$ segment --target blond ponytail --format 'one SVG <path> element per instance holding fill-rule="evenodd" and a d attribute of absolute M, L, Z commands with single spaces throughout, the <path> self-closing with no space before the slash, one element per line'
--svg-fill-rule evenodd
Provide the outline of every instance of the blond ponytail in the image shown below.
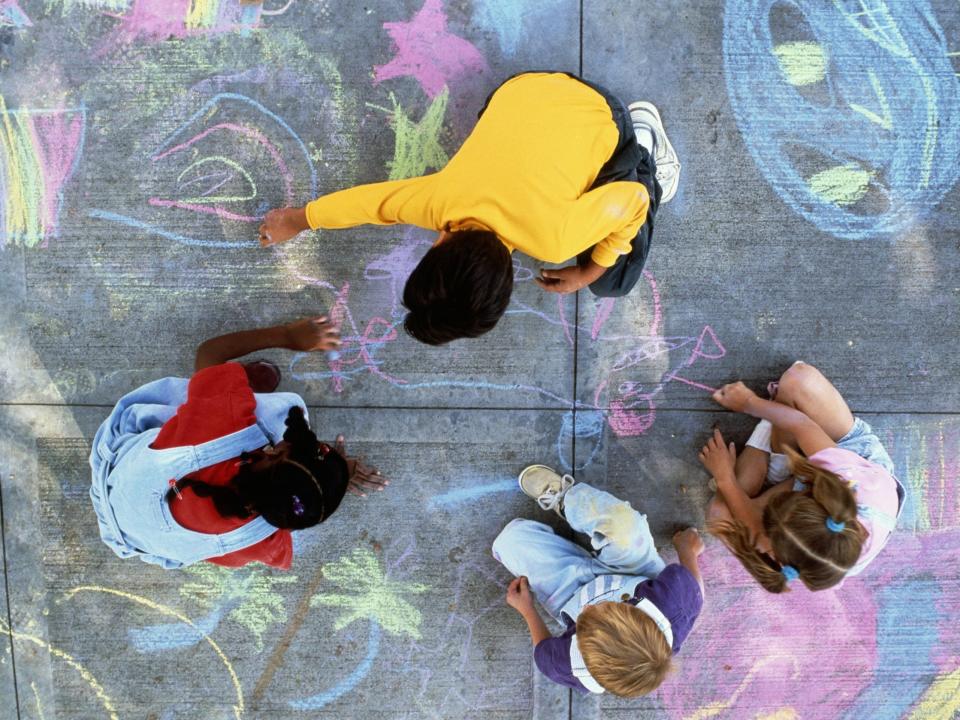
<path fill-rule="evenodd" d="M 751 534 L 746 525 L 739 521 L 719 521 L 711 523 L 707 528 L 710 532 L 721 539 L 760 585 L 769 592 L 774 593 L 789 592 L 789 587 L 786 577 L 781 570 L 776 569 L 756 548 L 756 539 Z"/>
<path fill-rule="evenodd" d="M 856 498 L 848 483 L 835 474 L 817 466 L 796 452 L 787 449 L 791 472 L 811 487 L 804 492 L 784 492 L 773 497 L 764 509 L 763 525 L 776 561 L 759 553 L 747 528 L 739 521 L 716 523 L 710 530 L 723 540 L 748 571 L 768 591 L 778 593 L 789 589 L 785 570 L 793 569 L 801 581 L 812 591 L 820 590 L 835 586 L 857 562 L 868 534 L 857 518 Z"/>

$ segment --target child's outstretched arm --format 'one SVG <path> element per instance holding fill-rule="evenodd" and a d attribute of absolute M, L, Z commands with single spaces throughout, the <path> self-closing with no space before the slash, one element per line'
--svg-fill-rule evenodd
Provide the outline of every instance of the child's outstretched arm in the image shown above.
<path fill-rule="evenodd" d="M 529 588 L 528 580 L 524 575 L 513 580 L 507 588 L 506 602 L 518 612 L 526 621 L 534 647 L 544 640 L 553 637 L 536 610 L 534 604 L 534 597 Z"/>
<path fill-rule="evenodd" d="M 758 418 L 769 420 L 773 425 L 792 434 L 805 455 L 810 456 L 821 450 L 837 445 L 830 436 L 815 422 L 802 412 L 781 403 L 761 399 L 741 382 L 725 385 L 713 394 L 713 399 L 727 409 L 748 414 Z"/>
<path fill-rule="evenodd" d="M 287 324 L 226 334 L 206 340 L 197 349 L 194 369 L 199 370 L 226 362 L 249 353 L 268 348 L 282 348 L 300 351 L 311 351 L 332 350 L 340 345 L 339 330 L 327 321 L 325 316 L 301 319 Z"/>

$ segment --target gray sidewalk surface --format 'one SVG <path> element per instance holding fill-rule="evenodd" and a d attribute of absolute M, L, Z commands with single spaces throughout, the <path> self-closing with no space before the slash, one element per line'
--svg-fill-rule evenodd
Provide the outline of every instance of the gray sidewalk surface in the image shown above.
<path fill-rule="evenodd" d="M 0 503 L 3 591 L 0 595 L 0 720 L 295 718 L 560 718 L 944 720 L 960 713 L 960 581 L 960 365 L 956 353 L 960 319 L 960 5 L 952 0 L 702 0 L 653 3 L 612 0 L 378 0 L 365 3 L 296 0 L 0 0 Z M 870 570 L 830 592 L 767 595 L 714 539 L 703 556 L 708 601 L 671 677 L 653 696 L 633 701 L 573 694 L 537 674 L 523 621 L 502 601 L 509 574 L 489 555 L 492 538 L 514 516 L 557 523 L 517 491 L 515 476 L 526 463 L 545 462 L 616 493 L 646 514 L 667 557 L 673 529 L 702 522 L 710 491 L 695 455 L 715 425 L 742 443 L 751 424 L 712 405 L 710 390 L 739 377 L 759 391 L 797 357 L 819 366 L 887 444 L 911 498 L 898 532 Z M 683 164 L 679 193 L 660 213 L 644 279 L 627 299 L 544 294 L 532 280 L 540 264 L 517 255 L 515 297 L 502 323 L 484 338 L 432 349 L 403 334 L 400 296 L 406 276 L 434 237 L 409 226 L 316 232 L 267 251 L 256 244 L 257 219 L 268 209 L 352 185 L 436 171 L 467 136 L 485 96 L 505 77 L 526 69 L 569 70 L 608 87 L 626 102 L 646 98 L 657 105 Z M 196 343 L 217 333 L 327 312 L 341 324 L 345 343 L 339 359 L 270 351 L 285 373 L 282 388 L 304 396 L 321 437 L 339 433 L 393 478 L 386 493 L 347 500 L 330 522 L 295 535 L 295 560 L 288 573 L 254 565 L 232 572 L 210 565 L 166 572 L 135 560 L 120 561 L 100 542 L 89 498 L 89 441 L 119 395 L 153 378 L 189 374 Z"/>

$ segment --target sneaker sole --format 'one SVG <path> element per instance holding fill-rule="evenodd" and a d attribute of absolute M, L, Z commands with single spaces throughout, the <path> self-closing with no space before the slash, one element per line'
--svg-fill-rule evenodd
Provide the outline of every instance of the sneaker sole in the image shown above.
<path fill-rule="evenodd" d="M 523 485 L 523 477 L 530 471 L 536 469 L 544 469 L 555 473 L 556 471 L 552 468 L 548 466 L 540 464 L 535 464 L 526 467 L 518 474 L 518 484 L 521 490 L 524 494 L 532 499 L 537 500 L 539 497 L 529 493 Z"/>
<path fill-rule="evenodd" d="M 675 196 L 679 183 L 679 174 L 682 166 L 679 160 L 679 158 L 666 133 L 662 119 L 656 106 L 647 101 L 638 101 L 628 105 L 628 110 L 632 112 L 635 109 L 640 109 L 650 113 L 656 120 L 668 154 L 673 156 L 676 160 L 678 168 L 675 182 L 673 183 L 669 189 L 665 189 L 661 198 L 661 204 L 668 202 Z"/>

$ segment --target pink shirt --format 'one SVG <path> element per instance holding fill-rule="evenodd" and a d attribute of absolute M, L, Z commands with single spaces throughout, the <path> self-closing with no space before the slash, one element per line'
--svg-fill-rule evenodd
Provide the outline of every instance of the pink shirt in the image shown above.
<path fill-rule="evenodd" d="M 831 447 L 809 456 L 810 462 L 848 481 L 855 494 L 859 508 L 858 519 L 869 532 L 859 560 L 849 574 L 856 574 L 872 561 L 883 547 L 892 531 L 899 507 L 896 480 L 884 468 L 861 457 L 855 453 L 838 447 Z"/>

